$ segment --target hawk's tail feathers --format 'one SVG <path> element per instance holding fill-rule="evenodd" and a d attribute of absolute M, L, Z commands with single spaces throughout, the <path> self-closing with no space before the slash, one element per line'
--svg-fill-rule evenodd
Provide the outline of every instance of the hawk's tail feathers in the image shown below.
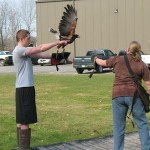
<path fill-rule="evenodd" d="M 55 34 L 58 33 L 57 31 L 52 28 L 50 28 L 49 31 L 50 32 Z"/>
<path fill-rule="evenodd" d="M 57 40 L 58 39 L 59 41 L 60 37 L 59 39 L 59 33 L 55 30 L 52 28 L 50 28 L 49 31 L 50 32 L 54 34 Z"/>

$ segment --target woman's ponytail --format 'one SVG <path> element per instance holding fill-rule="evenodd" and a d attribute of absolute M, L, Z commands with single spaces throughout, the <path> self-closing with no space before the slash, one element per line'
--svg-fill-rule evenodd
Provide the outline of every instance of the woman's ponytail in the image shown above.
<path fill-rule="evenodd" d="M 137 61 L 141 60 L 140 49 L 141 51 L 141 45 L 136 41 L 132 41 L 129 46 L 129 50 L 131 54 L 132 53 L 133 54 L 133 58 Z"/>

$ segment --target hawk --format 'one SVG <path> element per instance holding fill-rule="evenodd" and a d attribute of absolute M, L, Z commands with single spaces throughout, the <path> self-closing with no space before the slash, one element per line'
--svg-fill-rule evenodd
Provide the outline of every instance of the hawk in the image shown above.
<path fill-rule="evenodd" d="M 59 31 L 59 32 L 51 28 L 50 31 L 51 32 L 55 34 L 57 38 L 57 39 L 62 40 L 66 40 L 68 41 L 67 44 L 70 44 L 75 41 L 76 38 L 79 38 L 79 35 L 77 34 L 75 34 L 75 30 L 77 25 L 77 19 L 78 21 L 77 14 L 77 10 L 71 5 L 66 5 L 68 6 L 64 7 L 65 11 L 64 10 L 63 15 L 61 19 L 58 27 Z M 58 46 L 57 48 L 59 49 L 61 47 L 64 49 L 65 46 L 64 45 L 62 46 Z"/>

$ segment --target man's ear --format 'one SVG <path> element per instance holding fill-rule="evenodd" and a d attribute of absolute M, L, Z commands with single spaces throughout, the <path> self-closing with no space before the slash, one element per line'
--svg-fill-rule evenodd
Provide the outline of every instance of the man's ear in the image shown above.
<path fill-rule="evenodd" d="M 18 42 L 23 40 L 22 39 L 22 38 L 19 38 Z"/>
<path fill-rule="evenodd" d="M 19 41 L 23 41 L 24 38 L 20 38 Z"/>

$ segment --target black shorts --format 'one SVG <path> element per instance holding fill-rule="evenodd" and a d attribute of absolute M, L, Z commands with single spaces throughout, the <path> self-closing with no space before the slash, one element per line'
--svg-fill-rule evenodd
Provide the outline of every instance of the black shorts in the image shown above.
<path fill-rule="evenodd" d="M 38 122 L 37 121 L 37 116 L 35 100 L 35 91 L 34 87 L 24 87 L 22 88 L 16 88 L 16 123 L 25 124 L 29 124 Z"/>

